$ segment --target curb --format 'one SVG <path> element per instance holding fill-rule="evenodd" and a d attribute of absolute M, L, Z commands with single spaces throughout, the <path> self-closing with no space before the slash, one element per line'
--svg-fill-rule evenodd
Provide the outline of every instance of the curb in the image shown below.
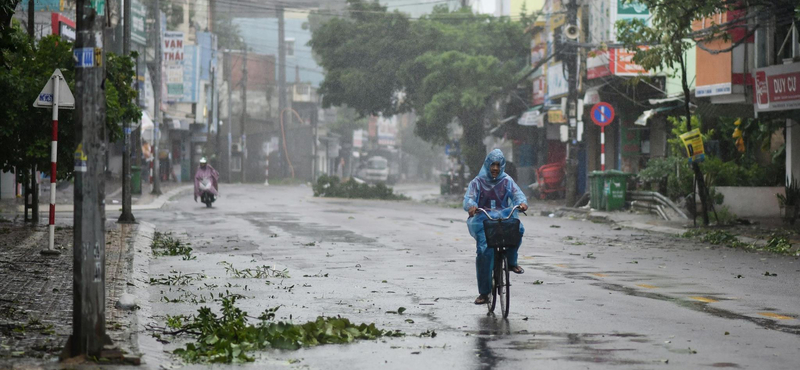
<path fill-rule="evenodd" d="M 132 205 L 132 210 L 148 210 L 159 209 L 165 205 L 172 197 L 183 195 L 194 190 L 194 185 L 186 185 L 174 189 L 157 197 L 154 201 L 149 204 L 139 205 Z M 118 210 L 121 211 L 121 206 Z"/>
<path fill-rule="evenodd" d="M 561 217 L 565 214 L 571 214 L 582 217 L 591 222 L 604 223 L 616 225 L 620 227 L 645 231 L 656 232 L 671 235 L 682 235 L 686 230 L 669 226 L 660 226 L 637 222 L 615 221 L 610 213 L 579 208 L 561 207 L 554 210 L 547 210 L 541 211 L 542 215 L 551 213 Z"/>
<path fill-rule="evenodd" d="M 130 284 L 129 293 L 134 295 L 139 309 L 135 311 L 134 320 L 136 327 L 136 333 L 133 339 L 135 350 L 141 357 L 142 362 L 146 368 L 159 363 L 155 355 L 163 353 L 163 345 L 147 333 L 147 326 L 152 316 L 152 310 L 149 297 L 149 263 L 152 256 L 151 248 L 150 248 L 155 230 L 155 226 L 151 223 L 140 221 L 137 233 L 133 239 L 133 263 Z"/>
<path fill-rule="evenodd" d="M 193 185 L 186 185 L 174 189 L 157 197 L 154 201 L 148 204 L 136 205 L 132 205 L 132 210 L 150 210 L 159 209 L 165 205 L 172 197 L 183 195 L 192 191 L 193 191 Z M 74 210 L 74 204 L 57 204 L 55 208 L 55 213 L 72 213 Z M 112 205 L 110 208 L 108 203 L 106 206 L 106 212 L 121 212 L 121 205 Z M 49 205 L 45 204 L 39 204 L 39 213 L 45 215 L 49 212 Z M 20 205 L 16 207 L 17 214 L 24 212 L 24 205 Z"/>

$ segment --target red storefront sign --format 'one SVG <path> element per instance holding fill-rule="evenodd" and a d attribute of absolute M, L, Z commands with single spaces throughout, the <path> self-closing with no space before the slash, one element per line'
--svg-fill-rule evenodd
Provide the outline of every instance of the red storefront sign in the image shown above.
<path fill-rule="evenodd" d="M 51 33 L 54 35 L 60 35 L 63 39 L 74 42 L 76 38 L 76 26 L 75 22 L 68 18 L 58 13 L 51 13 Z"/>
<path fill-rule="evenodd" d="M 596 50 L 589 53 L 586 63 L 587 63 L 587 79 L 593 79 L 611 75 L 609 56 L 609 51 L 600 50 Z"/>
<path fill-rule="evenodd" d="M 587 79 L 593 79 L 611 75 L 626 76 L 653 75 L 641 66 L 633 62 L 634 52 L 624 49 L 610 49 L 608 50 L 595 50 L 588 54 L 587 61 Z M 645 45 L 641 48 L 647 48 Z"/>
<path fill-rule="evenodd" d="M 541 76 L 533 80 L 533 94 L 532 105 L 537 106 L 535 105 L 540 105 L 544 104 L 545 99 L 546 95 L 546 80 L 545 76 Z"/>
<path fill-rule="evenodd" d="M 800 90 L 798 84 L 800 81 L 800 63 L 783 64 L 755 70 L 755 91 L 756 99 L 755 110 L 761 112 L 800 109 Z"/>

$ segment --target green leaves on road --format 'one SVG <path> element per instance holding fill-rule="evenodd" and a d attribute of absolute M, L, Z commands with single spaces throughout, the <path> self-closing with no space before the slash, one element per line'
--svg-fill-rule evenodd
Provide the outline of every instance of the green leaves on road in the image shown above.
<path fill-rule="evenodd" d="M 191 255 L 193 248 L 188 247 L 189 243 L 184 243 L 179 239 L 172 237 L 172 233 L 164 233 L 156 231 L 151 246 L 154 256 L 181 256 L 183 260 L 193 260 L 197 257 Z"/>
<path fill-rule="evenodd" d="M 722 230 L 692 229 L 681 235 L 685 238 L 696 238 L 703 242 L 706 242 L 715 245 L 724 245 L 731 248 L 738 248 L 750 251 L 759 251 L 792 256 L 800 256 L 800 249 L 794 247 L 787 233 L 775 232 L 767 235 L 766 242 L 762 245 L 756 242 L 749 243 L 741 241 L 737 236 L 727 231 Z"/>
<path fill-rule="evenodd" d="M 321 175 L 313 187 L 314 197 L 328 197 L 349 198 L 370 199 L 393 200 L 407 200 L 409 198 L 401 194 L 394 194 L 393 189 L 382 183 L 371 185 L 364 183 L 359 183 L 352 179 L 343 182 L 336 176 Z"/>
<path fill-rule="evenodd" d="M 247 353 L 268 348 L 291 350 L 325 344 L 339 344 L 348 343 L 358 340 L 370 340 L 382 337 L 397 337 L 405 335 L 399 331 L 389 331 L 376 328 L 374 324 L 353 324 L 348 319 L 339 317 L 319 317 L 315 320 L 300 325 L 289 322 L 278 322 L 274 321 L 277 308 L 266 309 L 258 318 L 259 322 L 254 325 L 248 322 L 249 315 L 235 305 L 236 297 L 221 299 L 222 308 L 220 317 L 207 307 L 199 308 L 197 316 L 168 318 L 168 326 L 181 332 L 188 333 L 194 336 L 195 341 L 173 352 L 188 362 L 232 363 L 249 362 L 255 360 Z"/>
<path fill-rule="evenodd" d="M 206 277 L 204 274 L 198 273 L 191 273 L 185 274 L 181 272 L 175 271 L 171 271 L 171 275 L 168 275 L 164 277 L 154 278 L 150 278 L 149 283 L 152 285 L 187 285 L 194 281 L 202 279 Z"/>
<path fill-rule="evenodd" d="M 275 278 L 290 278 L 288 271 L 288 269 L 278 270 L 272 268 L 266 265 L 259 266 L 254 268 L 238 269 L 231 264 L 225 261 L 217 263 L 224 266 L 225 266 L 226 273 L 231 276 L 238 278 L 254 278 L 258 279 Z"/>

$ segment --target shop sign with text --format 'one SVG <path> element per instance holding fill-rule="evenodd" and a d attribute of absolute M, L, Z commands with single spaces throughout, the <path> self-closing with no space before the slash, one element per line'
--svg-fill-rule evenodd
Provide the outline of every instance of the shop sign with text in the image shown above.
<path fill-rule="evenodd" d="M 756 99 L 755 110 L 761 112 L 800 109 L 800 90 L 798 90 L 798 82 L 800 82 L 800 63 L 783 64 L 755 70 L 755 91 Z"/>

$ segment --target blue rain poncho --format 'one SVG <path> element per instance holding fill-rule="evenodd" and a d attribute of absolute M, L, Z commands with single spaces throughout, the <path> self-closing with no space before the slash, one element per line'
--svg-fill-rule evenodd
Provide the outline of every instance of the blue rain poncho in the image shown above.
<path fill-rule="evenodd" d="M 527 199 L 513 179 L 505 173 L 506 162 L 503 153 L 498 149 L 494 149 L 486 158 L 478 176 L 471 181 L 464 197 L 463 208 L 467 212 L 472 206 L 486 210 L 495 218 L 508 216 L 511 207 L 521 204 L 527 204 Z M 470 234 L 476 241 L 477 254 L 476 261 L 476 269 L 478 282 L 479 294 L 484 295 L 491 293 L 492 267 L 494 263 L 494 249 L 488 248 L 484 232 L 483 222 L 488 217 L 482 212 L 477 212 L 474 216 L 468 219 L 467 224 Z M 519 246 L 506 251 L 509 266 L 517 266 L 517 253 Z M 491 177 L 490 166 L 496 162 L 500 163 L 500 174 L 495 178 Z M 520 222 L 520 233 L 524 235 L 524 227 Z M 518 218 L 516 210 L 512 218 Z"/>

